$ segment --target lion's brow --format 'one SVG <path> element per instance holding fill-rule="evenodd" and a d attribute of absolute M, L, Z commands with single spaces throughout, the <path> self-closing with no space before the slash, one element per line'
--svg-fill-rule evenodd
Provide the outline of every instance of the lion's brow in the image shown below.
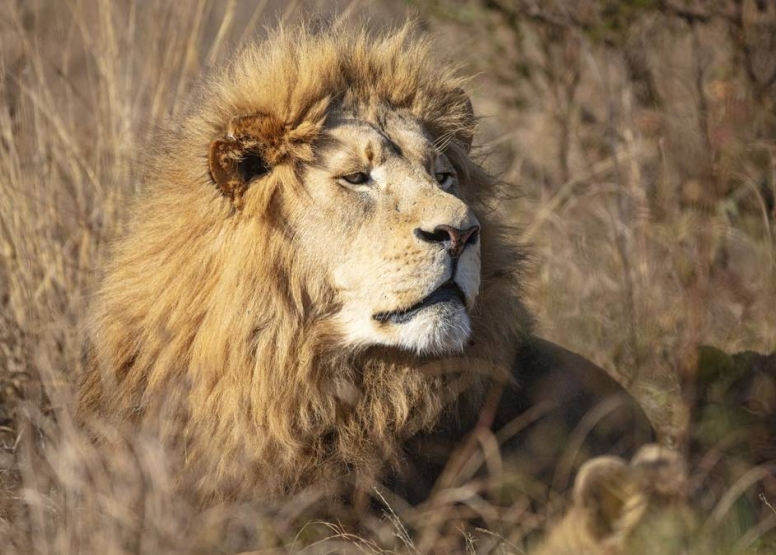
<path fill-rule="evenodd" d="M 368 127 L 380 136 L 390 148 L 395 149 L 400 153 L 402 149 L 390 135 L 387 130 L 388 125 L 385 121 L 374 122 L 367 119 L 361 119 L 357 117 L 351 117 L 349 118 L 343 118 L 338 121 L 338 124 L 345 126 L 346 125 L 351 125 L 356 126 L 363 125 Z"/>
<path fill-rule="evenodd" d="M 379 126 L 375 125 L 370 122 L 366 122 L 369 126 L 377 132 L 383 140 L 381 146 L 386 149 L 393 154 L 400 156 L 404 155 L 403 154 L 403 150 L 399 144 L 387 133 L 385 129 Z"/>

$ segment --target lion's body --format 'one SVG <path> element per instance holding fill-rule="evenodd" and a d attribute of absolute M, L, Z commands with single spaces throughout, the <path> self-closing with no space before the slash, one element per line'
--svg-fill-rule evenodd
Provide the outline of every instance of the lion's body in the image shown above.
<path fill-rule="evenodd" d="M 139 421 L 159 427 L 164 436 L 183 440 L 187 463 L 205 495 L 234 496 L 238 491 L 280 494 L 325 478 L 338 478 L 353 470 L 359 479 L 370 480 L 397 456 L 401 440 L 435 423 L 444 406 L 455 400 L 452 384 L 465 379 L 467 395 L 479 395 L 477 383 L 495 367 L 507 368 L 528 325 L 517 294 L 515 272 L 519 256 L 491 230 L 482 271 L 485 283 L 473 321 L 475 346 L 449 361 L 380 347 L 344 349 L 323 322 L 333 307 L 330 286 L 300 251 L 316 246 L 294 244 L 278 222 L 295 210 L 294 201 L 267 186 L 247 193 L 240 211 L 214 189 L 202 156 L 233 115 L 264 112 L 312 135 L 319 131 L 335 98 L 366 111 L 382 103 L 412 113 L 440 136 L 474 132 L 450 68 L 435 63 L 426 43 L 412 39 L 406 30 L 372 44 L 362 30 L 347 38 L 336 38 L 333 33 L 279 33 L 262 46 L 245 50 L 231 69 L 210 82 L 206 96 L 177 131 L 164 139 L 151 161 L 143 197 L 133 206 L 130 229 L 119 242 L 93 305 L 91 328 L 91 366 L 81 387 L 81 415 L 100 413 L 116 422 Z M 474 203 L 490 193 L 491 181 L 452 144 L 470 177 L 467 193 Z M 280 167 L 274 187 L 299 187 L 297 177 L 290 168 Z M 306 143 L 296 155 L 311 160 L 314 154 Z M 340 237 L 335 243 L 353 241 L 356 237 Z M 331 256 L 325 249 L 314 255 Z"/>
<path fill-rule="evenodd" d="M 475 127 L 470 105 L 452 68 L 435 60 L 428 42 L 413 37 L 409 28 L 376 39 L 363 30 L 326 29 L 316 32 L 303 28 L 276 33 L 262 45 L 247 48 L 226 71 L 212 78 L 182 124 L 153 147 L 141 197 L 133 204 L 128 232 L 119 240 L 93 304 L 90 326 L 90 364 L 80 386 L 79 418 L 86 423 L 99 419 L 151 429 L 179 451 L 185 462 L 181 478 L 202 499 L 285 495 L 313 483 L 335 484 L 343 480 L 367 486 L 387 471 L 401 466 L 405 441 L 420 433 L 433 434 L 441 422 L 475 422 L 490 384 L 511 379 L 516 354 L 532 330 L 518 293 L 520 252 L 488 203 L 493 200 L 494 181 L 469 158 L 468 149 Z M 345 173 L 343 156 L 358 156 L 364 144 L 374 186 L 350 185 L 361 179 L 357 173 L 334 181 L 325 172 Z M 439 245 L 439 222 L 467 231 L 451 260 Z M 448 296 L 405 323 L 410 306 L 444 281 Z M 451 171 L 457 178 L 452 189 L 436 185 L 450 180 Z"/>

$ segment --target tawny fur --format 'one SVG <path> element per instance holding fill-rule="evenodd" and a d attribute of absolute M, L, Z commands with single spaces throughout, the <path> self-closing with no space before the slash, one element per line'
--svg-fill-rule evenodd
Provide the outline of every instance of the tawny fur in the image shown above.
<path fill-rule="evenodd" d="M 118 244 L 93 303 L 90 324 L 90 366 L 80 386 L 80 419 L 154 426 L 184 456 L 186 482 L 204 499 L 285 495 L 317 481 L 352 480 L 366 486 L 401 461 L 401 443 L 419 431 L 432 429 L 448 411 L 476 411 L 491 376 L 506 375 L 529 322 L 520 300 L 517 279 L 519 251 L 504 234 L 492 206 L 496 183 L 468 155 L 475 122 L 454 65 L 438 61 L 431 45 L 409 26 L 382 36 L 339 24 L 316 31 L 303 26 L 275 32 L 261 44 L 246 48 L 227 69 L 208 80 L 180 126 L 153 145 L 141 197 L 133 204 L 129 228 Z M 387 106 L 414 114 L 458 169 L 463 197 L 482 222 L 482 283 L 472 319 L 472 340 L 463 353 L 446 358 L 417 355 L 390 348 L 346 349 L 327 324 L 337 309 L 332 288 L 285 223 L 303 195 L 302 168 L 315 158 L 316 139 L 333 107 L 357 110 L 365 115 Z M 264 114 L 271 120 L 264 154 L 274 169 L 259 187 L 226 192 L 217 189 L 208 170 L 207 153 L 213 141 L 228 136 L 230 121 L 243 114 Z"/>
<path fill-rule="evenodd" d="M 641 448 L 629 464 L 618 457 L 602 456 L 591 459 L 582 466 L 575 480 L 572 505 L 562 519 L 553 527 L 532 555 L 649 555 L 657 553 L 668 555 L 685 555 L 711 552 L 707 539 L 698 535 L 698 516 L 687 495 L 687 471 L 683 460 L 679 454 L 656 444 L 647 444 Z"/>

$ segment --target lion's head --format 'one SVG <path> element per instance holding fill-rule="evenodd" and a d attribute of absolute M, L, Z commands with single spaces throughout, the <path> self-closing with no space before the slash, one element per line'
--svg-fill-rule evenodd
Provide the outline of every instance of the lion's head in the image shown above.
<path fill-rule="evenodd" d="M 316 134 L 305 138 L 313 147 L 312 159 L 305 164 L 286 152 L 287 144 L 269 146 L 281 125 L 264 113 L 233 116 L 223 138 L 213 141 L 210 152 L 210 171 L 218 188 L 239 203 L 250 204 L 256 188 L 275 186 L 273 171 L 288 166 L 305 187 L 278 193 L 276 209 L 284 226 L 293 230 L 292 242 L 300 246 L 294 266 L 307 268 L 321 286 L 330 288 L 330 332 L 338 337 L 343 349 L 358 349 L 381 344 L 420 353 L 446 354 L 462 351 L 471 334 L 470 315 L 479 293 L 480 271 L 479 221 L 462 196 L 464 186 L 458 176 L 466 171 L 461 158 L 469 143 L 457 142 L 454 126 L 441 141 L 430 134 L 421 116 L 408 107 L 397 108 L 377 94 L 371 93 L 352 99 L 326 99 L 325 120 L 315 122 Z M 448 91 L 453 101 L 465 102 L 464 94 Z M 451 103 L 450 110 L 466 108 Z"/>
<path fill-rule="evenodd" d="M 146 420 L 177 400 L 174 417 L 160 419 L 166 436 L 184 438 L 188 466 L 198 468 L 198 487 L 218 496 L 237 491 L 283 492 L 325 476 L 375 477 L 400 451 L 401 441 L 420 430 L 433 427 L 447 406 L 476 407 L 487 378 L 507 372 L 528 322 L 518 295 L 519 250 L 506 238 L 493 206 L 495 183 L 469 155 L 476 120 L 453 66 L 438 61 L 429 42 L 417 37 L 410 26 L 379 37 L 340 24 L 313 31 L 304 26 L 272 34 L 264 43 L 246 48 L 228 68 L 207 81 L 186 119 L 152 148 L 143 196 L 135 203 L 128 232 L 121 240 L 93 305 L 90 367 L 81 388 L 81 413 L 104 412 L 121 421 Z"/>

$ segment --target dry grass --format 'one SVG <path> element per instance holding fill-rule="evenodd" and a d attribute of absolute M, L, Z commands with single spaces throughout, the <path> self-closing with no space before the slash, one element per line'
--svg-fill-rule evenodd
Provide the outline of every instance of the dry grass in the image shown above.
<path fill-rule="evenodd" d="M 119 553 L 232 552 L 248 544 L 329 553 L 432 552 L 523 553 L 528 535 L 561 508 L 559 498 L 539 508 L 522 501 L 497 511 L 481 495 L 496 486 L 471 480 L 418 508 L 363 521 L 357 537 L 339 526 L 314 522 L 302 526 L 317 501 L 313 490 L 279 506 L 225 507 L 200 515 L 173 494 L 163 449 L 149 437 L 119 444 L 112 458 L 99 455 L 70 420 L 72 378 L 81 366 L 82 318 L 109 243 L 123 225 L 124 206 L 140 185 L 134 179 L 138 157 L 157 129 L 180 113 L 195 78 L 245 40 L 257 35 L 271 12 L 285 18 L 309 4 L 202 0 L 190 3 L 81 0 L 28 2 L 8 0 L 0 6 L 0 466 L 0 543 L 3 553 Z M 479 112 L 499 115 L 482 122 L 506 181 L 519 182 L 524 195 L 511 200 L 517 221 L 533 244 L 533 271 L 528 291 L 544 335 L 587 356 L 616 375 L 641 397 L 666 437 L 681 432 L 681 413 L 674 414 L 678 380 L 694 368 L 696 347 L 705 342 L 729 351 L 776 349 L 773 206 L 776 193 L 776 153 L 773 84 L 763 84 L 746 63 L 747 33 L 727 12 L 689 19 L 670 12 L 624 13 L 629 31 L 623 36 L 600 15 L 586 23 L 585 12 L 519 9 L 524 3 L 422 3 L 430 25 L 461 50 L 473 69 L 485 72 L 473 97 Z M 466 532 L 459 523 L 477 514 L 489 531 Z M 755 540 L 764 529 L 743 538 Z"/>

